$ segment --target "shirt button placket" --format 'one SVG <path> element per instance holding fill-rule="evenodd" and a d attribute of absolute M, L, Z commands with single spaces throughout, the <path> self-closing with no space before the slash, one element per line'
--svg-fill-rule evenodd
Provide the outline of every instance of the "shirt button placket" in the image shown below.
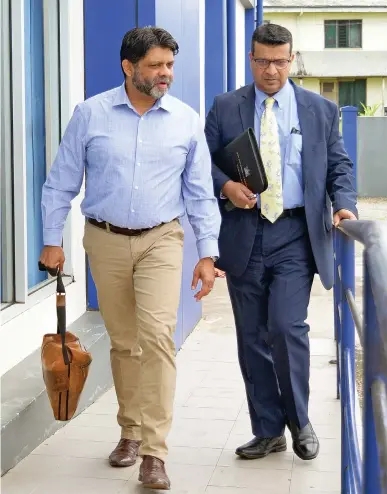
<path fill-rule="evenodd" d="M 135 166 L 133 174 L 134 185 L 133 187 L 131 203 L 131 213 L 134 214 L 136 210 L 136 206 L 138 199 L 138 195 L 134 192 L 139 190 L 139 186 L 137 185 L 139 172 L 138 168 L 140 168 L 142 163 L 142 158 L 141 154 L 143 141 L 141 137 L 142 133 L 141 131 L 144 120 L 144 115 L 139 120 L 137 137 L 135 155 Z"/>

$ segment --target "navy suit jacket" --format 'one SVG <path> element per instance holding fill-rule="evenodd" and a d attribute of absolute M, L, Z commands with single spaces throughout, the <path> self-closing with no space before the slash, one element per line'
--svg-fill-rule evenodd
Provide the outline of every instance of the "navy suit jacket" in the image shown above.
<path fill-rule="evenodd" d="M 336 104 L 314 93 L 293 84 L 297 102 L 298 116 L 303 137 L 302 160 L 305 211 L 309 235 L 317 270 L 325 288 L 330 289 L 333 283 L 332 207 L 334 212 L 344 208 L 351 211 L 357 216 L 353 166 L 344 148 L 343 141 L 339 131 L 339 113 Z M 246 269 L 253 247 L 258 220 L 257 209 L 247 210 L 237 208 L 229 213 L 224 210 L 225 201 L 220 199 L 220 191 L 229 178 L 213 163 L 213 177 L 215 194 L 219 199 L 222 222 L 219 239 L 220 256 L 216 266 L 234 276 L 241 276 Z M 205 130 L 209 148 L 212 154 L 225 146 L 249 127 L 254 128 L 255 96 L 254 85 L 249 85 L 237 90 L 217 96 L 207 117 Z"/>

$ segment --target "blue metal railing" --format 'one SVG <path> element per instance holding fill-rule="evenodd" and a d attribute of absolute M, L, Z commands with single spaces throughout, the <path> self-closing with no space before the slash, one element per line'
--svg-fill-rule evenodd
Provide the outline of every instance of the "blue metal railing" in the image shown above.
<path fill-rule="evenodd" d="M 335 334 L 337 345 L 337 394 L 341 398 L 342 420 L 342 449 L 341 490 L 342 494 L 387 494 L 387 226 L 381 222 L 344 220 L 334 234 L 335 261 L 334 310 Z M 363 379 L 364 402 L 363 431 L 363 462 L 361 459 L 355 412 L 355 326 L 363 347 L 364 374 Z M 355 257 L 354 244 L 356 240 L 364 245 L 363 268 L 363 294 L 364 324 L 355 303 Z M 356 167 L 356 123 L 357 115 L 353 108 L 343 108 L 342 112 L 343 118 L 343 134 L 348 152 Z"/>

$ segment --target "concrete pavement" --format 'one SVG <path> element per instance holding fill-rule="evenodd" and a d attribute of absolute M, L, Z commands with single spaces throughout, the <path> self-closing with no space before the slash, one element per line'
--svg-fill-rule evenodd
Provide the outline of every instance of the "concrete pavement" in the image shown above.
<path fill-rule="evenodd" d="M 243 385 L 237 362 L 234 326 L 225 280 L 217 280 L 215 289 L 204 305 L 204 317 L 178 355 L 178 381 L 173 428 L 169 438 L 170 456 L 167 465 L 172 482 L 172 494 L 308 494 L 335 494 L 340 492 L 340 406 L 335 397 L 335 367 L 328 363 L 336 355 L 333 340 L 332 307 L 330 298 L 316 280 L 309 316 L 312 325 L 311 338 L 312 361 L 311 378 L 311 418 L 321 442 L 321 455 L 313 462 L 303 462 L 294 456 L 288 436 L 288 452 L 275 454 L 263 460 L 243 462 L 234 455 L 234 448 L 252 438 Z M 138 467 L 114 469 L 109 466 L 106 459 L 119 437 L 119 429 L 116 422 L 117 405 L 113 389 L 44 443 L 1 479 L 4 494 L 67 494 L 71 492 L 82 494 L 127 494 L 143 492 L 137 481 Z"/>
<path fill-rule="evenodd" d="M 172 482 L 172 494 L 338 494 L 340 490 L 340 406 L 336 398 L 336 369 L 329 361 L 336 355 L 333 334 L 332 291 L 325 292 L 317 276 L 313 288 L 308 320 L 311 326 L 311 386 L 310 417 L 321 442 L 321 453 L 315 461 L 303 462 L 294 456 L 288 436 L 288 451 L 270 456 L 266 459 L 246 462 L 238 459 L 233 452 L 237 446 L 252 438 L 243 385 L 237 361 L 234 324 L 225 281 L 217 280 L 215 289 L 204 303 L 204 317 L 178 354 L 178 379 L 173 428 L 169 438 L 170 454 L 167 465 Z M 2 493 L 7 494 L 68 494 L 72 492 L 82 494 L 127 494 L 144 492 L 137 481 L 138 465 L 131 468 L 115 469 L 109 467 L 106 459 L 120 437 L 116 420 L 117 405 L 114 390 L 110 390 L 92 406 L 49 439 L 2 478 Z M 374 204 L 361 201 L 360 211 L 362 219 L 387 219 L 387 203 Z M 359 283 L 361 274 L 361 249 L 357 247 L 357 273 Z"/>

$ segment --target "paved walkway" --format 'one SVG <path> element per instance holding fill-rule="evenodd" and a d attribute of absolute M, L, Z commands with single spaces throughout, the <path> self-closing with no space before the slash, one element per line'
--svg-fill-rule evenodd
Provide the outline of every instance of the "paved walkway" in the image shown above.
<path fill-rule="evenodd" d="M 309 314 L 311 329 L 311 389 L 310 416 L 321 443 L 321 453 L 315 461 L 303 462 L 293 455 L 288 437 L 289 451 L 270 456 L 264 460 L 240 461 L 234 454 L 234 448 L 250 439 L 251 434 L 243 386 L 236 358 L 234 326 L 225 281 L 217 279 L 216 288 L 204 304 L 204 318 L 178 354 L 178 382 L 173 429 L 169 438 L 170 450 L 168 469 L 173 485 L 171 494 L 338 494 L 340 490 L 340 404 L 335 398 L 336 370 L 329 362 L 335 355 L 332 314 L 332 292 L 325 292 L 317 277 L 314 284 Z M 93 405 L 34 451 L 2 479 L 2 493 L 7 494 L 128 494 L 143 492 L 137 481 L 138 465 L 128 469 L 111 469 L 105 460 L 118 441 L 119 431 L 115 418 L 117 407 L 113 389 Z M 362 219 L 387 220 L 387 201 L 362 201 L 359 207 Z M 361 279 L 361 247 L 357 246 L 357 276 Z"/>
<path fill-rule="evenodd" d="M 312 462 L 302 462 L 293 455 L 288 436 L 288 452 L 275 454 L 263 460 L 241 461 L 234 454 L 234 448 L 252 438 L 243 386 L 236 358 L 234 326 L 225 281 L 217 280 L 215 291 L 204 303 L 204 318 L 178 354 L 178 382 L 173 429 L 169 437 L 170 455 L 167 465 L 172 482 L 172 494 L 335 494 L 340 492 L 340 406 L 335 397 L 335 367 L 329 364 L 329 360 L 335 357 L 335 348 L 332 337 L 333 333 L 331 292 L 324 291 L 317 278 L 314 286 L 309 318 L 312 326 L 311 337 L 311 393 L 310 416 L 321 442 L 321 455 Z M 49 439 L 2 478 L 2 493 L 7 494 L 127 494 L 144 492 L 137 482 L 138 466 L 121 469 L 110 468 L 106 460 L 119 437 L 116 415 L 117 407 L 113 389 L 88 409 Z"/>

